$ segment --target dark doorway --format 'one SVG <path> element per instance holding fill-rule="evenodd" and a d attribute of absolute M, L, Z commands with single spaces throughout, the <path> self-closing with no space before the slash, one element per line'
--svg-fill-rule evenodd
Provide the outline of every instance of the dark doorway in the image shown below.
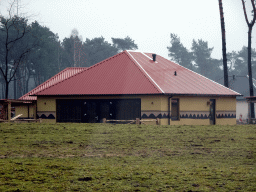
<path fill-rule="evenodd" d="M 216 123 L 216 100 L 214 99 L 210 99 L 210 113 L 209 117 L 210 119 L 210 123 L 211 125 L 215 125 Z"/>
<path fill-rule="evenodd" d="M 75 100 L 59 99 L 61 100 L 56 100 L 56 108 L 57 122 L 81 122 L 82 118 L 81 110 L 81 106 L 82 100 Z"/>
<path fill-rule="evenodd" d="M 56 100 L 57 122 L 78 122 L 95 123 L 99 123 L 103 122 L 103 118 L 117 120 L 134 120 L 141 117 L 141 100 L 139 99 L 93 99 L 83 100 L 79 99 L 75 100 L 65 99 Z"/>
<path fill-rule="evenodd" d="M 112 119 L 113 113 L 113 109 L 114 109 L 112 100 L 98 100 L 94 99 L 96 100 L 85 100 L 83 103 L 83 110 L 82 108 L 83 114 L 83 118 L 82 122 L 95 123 L 99 123 L 103 121 L 103 118 L 110 119 Z"/>
<path fill-rule="evenodd" d="M 174 120 L 179 120 L 179 99 L 171 99 L 171 119 Z"/>
<path fill-rule="evenodd" d="M 120 120 L 132 120 L 138 118 L 140 118 L 141 114 L 141 103 L 140 99 L 108 99 L 104 100 L 98 99 L 99 100 L 94 99 L 96 100 L 86 100 L 84 101 L 83 112 L 83 122 L 94 123 L 99 123 L 103 122 L 103 118 L 109 119 Z"/>
<path fill-rule="evenodd" d="M 113 118 L 117 120 L 134 120 L 141 117 L 141 103 L 140 99 L 117 99 L 119 100 L 115 100 L 114 103 Z"/>

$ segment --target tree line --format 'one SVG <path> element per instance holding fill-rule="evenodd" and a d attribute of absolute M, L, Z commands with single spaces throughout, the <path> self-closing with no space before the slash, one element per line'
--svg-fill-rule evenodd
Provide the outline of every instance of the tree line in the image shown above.
<path fill-rule="evenodd" d="M 197 40 L 193 39 L 192 44 L 190 50 L 183 45 L 181 41 L 179 35 L 171 33 L 170 37 L 171 39 L 170 43 L 171 45 L 167 47 L 169 56 L 171 60 L 204 76 L 216 81 L 223 77 L 223 70 L 222 59 L 216 59 L 211 56 L 212 52 L 214 48 L 208 46 L 208 42 L 201 39 Z M 239 51 L 233 51 L 227 53 L 227 59 L 228 69 L 229 75 L 245 76 L 248 75 L 248 50 L 245 46 Z M 255 78 L 256 74 L 256 50 L 252 48 L 251 53 L 251 60 L 253 75 Z"/>

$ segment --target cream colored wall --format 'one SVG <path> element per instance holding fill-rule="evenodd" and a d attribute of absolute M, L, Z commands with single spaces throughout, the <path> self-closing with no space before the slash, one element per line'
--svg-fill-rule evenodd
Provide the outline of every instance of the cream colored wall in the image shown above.
<path fill-rule="evenodd" d="M 53 114 L 55 117 L 55 119 L 42 119 L 42 122 L 45 123 L 56 123 L 56 98 L 48 97 L 50 98 L 44 97 L 38 97 L 37 100 L 37 114 Z"/>
<path fill-rule="evenodd" d="M 159 95 L 152 95 L 154 96 L 150 95 L 152 96 L 140 96 L 141 100 L 141 110 L 144 111 L 160 111 L 164 109 L 165 107 L 167 112 L 168 109 L 168 103 L 166 106 L 165 99 L 163 96 Z"/>
<path fill-rule="evenodd" d="M 157 114 L 155 116 L 160 113 L 164 114 L 164 112 L 167 116 L 166 118 L 164 118 L 160 119 L 160 124 L 163 125 L 168 125 L 168 107 L 168 102 L 169 96 L 163 95 L 158 95 L 154 96 L 150 95 L 151 96 L 142 96 L 141 99 L 142 106 L 141 107 L 142 112 L 150 114 L 150 113 L 155 114 Z M 209 105 L 207 105 L 207 100 L 208 102 L 210 98 L 202 97 L 188 97 L 174 96 L 173 99 L 175 98 L 179 99 L 180 107 L 180 112 L 188 112 L 192 111 L 203 112 L 201 111 L 209 112 Z M 205 125 L 209 124 L 209 119 L 187 119 L 181 118 L 180 120 L 176 121 L 174 121 L 170 120 L 170 124 L 173 125 Z M 170 106 L 170 112 L 171 110 L 171 104 Z M 146 123 L 149 124 L 153 124 L 151 123 Z"/>
<path fill-rule="evenodd" d="M 231 98 L 227 97 L 223 97 L 221 98 L 217 98 L 216 101 L 216 113 L 223 113 L 227 112 L 231 113 L 232 112 L 235 116 L 236 114 L 236 99 L 235 97 Z M 221 125 L 232 125 L 236 124 L 236 118 L 216 118 L 216 124 Z"/>
<path fill-rule="evenodd" d="M 28 107 L 26 106 L 16 106 L 15 109 L 15 116 L 20 115 L 18 114 L 22 114 L 23 115 L 19 117 L 24 118 L 28 118 Z"/>
<path fill-rule="evenodd" d="M 180 100 L 180 111 L 209 111 L 209 105 L 207 105 L 207 101 L 208 101 L 211 99 L 207 97 L 178 97 Z M 172 97 L 175 98 L 177 97 Z"/>
<path fill-rule="evenodd" d="M 206 103 L 210 101 L 210 98 L 208 97 L 189 97 L 179 96 L 175 96 L 171 98 L 174 99 L 176 98 L 179 99 L 179 103 L 180 115 L 191 114 L 204 114 L 208 115 L 209 111 L 209 104 Z M 210 123 L 209 119 L 194 119 L 184 118 L 180 118 L 180 120 L 176 120 L 174 121 L 170 120 L 170 124 L 173 125 L 209 125 Z M 171 110 L 171 104 L 170 106 L 170 112 Z"/>
<path fill-rule="evenodd" d="M 37 111 L 54 111 L 55 113 L 56 107 L 56 99 L 54 98 L 38 98 L 37 103 Z"/>
<path fill-rule="evenodd" d="M 32 104 L 28 106 L 28 105 L 15 106 L 15 116 L 20 115 L 18 114 L 22 114 L 23 115 L 19 117 L 24 118 L 35 118 L 36 112 L 36 105 Z M 28 108 L 29 106 L 29 110 Z"/>
<path fill-rule="evenodd" d="M 223 97 L 221 98 L 217 98 L 216 101 L 216 111 L 236 111 L 236 99 L 234 96 L 233 98 L 227 97 Z"/>
<path fill-rule="evenodd" d="M 60 97 L 52 98 L 42 97 L 38 97 L 37 104 L 37 112 L 52 112 L 56 115 L 56 99 L 128 99 L 141 98 L 141 113 L 148 113 L 148 114 L 152 113 L 156 114 L 156 115 L 160 113 L 164 114 L 168 116 L 168 100 L 169 96 L 163 95 L 143 95 L 137 96 L 130 95 L 132 96 L 113 96 L 109 97 L 107 96 L 85 97 Z M 216 112 L 225 112 L 236 111 L 236 99 L 232 98 L 202 97 L 190 97 L 178 96 L 172 98 L 178 98 L 180 102 L 180 113 L 188 113 L 192 112 L 197 113 L 195 112 L 209 113 L 210 107 L 209 103 L 210 99 L 216 99 Z M 189 119 L 182 118 L 178 121 L 174 121 L 170 120 L 170 125 L 209 125 L 210 123 L 209 119 Z M 229 118 L 231 119 L 223 118 L 216 118 L 216 124 L 235 124 L 236 122 L 235 118 Z M 160 124 L 164 125 L 168 125 L 168 117 L 160 119 Z M 44 119 L 43 122 L 49 122 L 53 123 L 56 122 L 56 119 Z M 155 124 L 155 122 L 149 122 L 145 124 Z M 170 110 L 171 112 L 171 105 Z"/>
<path fill-rule="evenodd" d="M 196 114 L 205 114 L 209 115 L 210 107 L 210 99 L 216 99 L 216 124 L 224 125 L 225 124 L 232 124 L 230 125 L 236 124 L 236 119 L 234 118 L 217 118 L 217 114 L 227 114 L 231 115 L 232 113 L 235 117 L 236 109 L 236 98 L 234 97 L 190 97 L 178 96 L 174 96 L 173 99 L 175 98 L 179 99 L 180 114 L 185 114 L 189 113 Z M 209 125 L 211 120 L 207 119 L 196 119 L 180 118 L 180 120 L 178 121 L 174 121 L 170 120 L 170 124 L 173 125 Z M 168 107 L 168 98 L 169 97 L 163 96 L 163 98 L 165 97 L 165 102 L 162 101 L 162 106 L 167 104 Z M 167 122 L 168 124 L 168 118 L 164 123 L 162 118 L 162 123 L 166 124 Z M 170 112 L 171 110 L 171 104 L 170 106 Z"/>

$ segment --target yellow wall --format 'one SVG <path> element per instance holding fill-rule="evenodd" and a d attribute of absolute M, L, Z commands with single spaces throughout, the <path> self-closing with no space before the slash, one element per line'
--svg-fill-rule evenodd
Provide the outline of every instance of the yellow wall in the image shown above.
<path fill-rule="evenodd" d="M 235 115 L 236 109 L 236 97 L 197 97 L 173 96 L 172 99 L 179 99 L 180 116 L 188 114 L 197 115 L 202 116 L 200 115 L 205 115 L 209 116 L 210 106 L 210 99 L 216 99 L 216 124 L 236 124 L 235 117 L 231 118 L 218 118 L 217 114 L 231 115 L 231 114 Z M 147 96 L 150 97 L 146 99 L 147 103 L 142 100 L 146 98 L 141 97 L 142 101 L 145 105 L 141 107 L 142 112 L 147 113 L 157 114 L 156 110 L 163 113 L 168 112 L 168 102 L 169 96 Z M 181 119 L 174 121 L 170 120 L 170 125 L 209 125 L 211 120 L 207 119 L 179 118 Z M 159 121 L 164 125 L 168 124 L 168 118 L 163 118 Z M 157 106 L 152 105 L 152 100 Z M 170 106 L 170 113 L 171 111 L 171 104 Z"/>
<path fill-rule="evenodd" d="M 219 111 L 236 111 L 236 98 L 231 98 L 224 97 L 220 98 L 217 98 L 216 101 L 217 101 L 216 104 L 216 110 Z"/>
<path fill-rule="evenodd" d="M 225 112 L 233 112 L 233 113 L 235 116 L 235 118 L 217 118 L 216 120 L 216 124 L 223 125 L 232 125 L 236 124 L 236 98 L 231 98 L 223 97 L 221 98 L 216 99 L 216 113 L 218 114 L 220 113 L 225 114 Z"/>
<path fill-rule="evenodd" d="M 23 118 L 27 118 L 28 116 L 28 106 L 16 106 L 15 109 L 15 114 L 16 116 L 20 114 L 21 114 L 23 115 L 19 117 Z"/>
<path fill-rule="evenodd" d="M 160 113 L 163 116 L 160 120 L 160 124 L 164 125 L 168 125 L 168 102 L 169 96 L 163 95 L 144 95 L 136 96 L 106 96 L 84 97 L 58 97 L 54 98 L 50 97 L 38 97 L 37 104 L 37 112 L 40 114 L 45 113 L 46 115 L 53 114 L 56 118 L 56 99 L 124 99 L 141 98 L 141 115 L 146 115 L 148 121 L 150 113 L 153 114 L 155 119 Z M 216 99 L 216 124 L 236 124 L 236 118 L 217 118 L 217 114 L 230 114 L 236 112 L 236 99 L 233 97 L 225 97 L 221 98 L 215 97 L 193 97 L 175 96 L 172 98 L 178 98 L 180 106 L 180 115 L 185 114 L 209 114 L 210 107 L 209 103 L 210 99 Z M 210 125 L 210 119 L 198 119 L 180 118 L 180 120 L 176 121 L 169 120 L 171 125 Z M 56 122 L 56 119 L 44 119 L 43 122 L 50 122 L 52 123 Z M 155 122 L 148 122 L 145 124 L 155 124 Z M 171 110 L 171 104 L 170 106 L 170 112 Z"/>
<path fill-rule="evenodd" d="M 36 112 L 36 105 L 32 104 L 28 104 L 30 105 L 25 105 L 15 106 L 15 116 L 20 115 L 18 114 L 22 114 L 23 115 L 19 117 L 22 118 L 35 118 Z M 28 108 L 29 106 L 29 110 Z"/>
<path fill-rule="evenodd" d="M 180 100 L 180 111 L 209 111 L 209 105 L 207 105 L 207 101 L 211 100 L 210 99 L 209 97 L 178 97 Z"/>

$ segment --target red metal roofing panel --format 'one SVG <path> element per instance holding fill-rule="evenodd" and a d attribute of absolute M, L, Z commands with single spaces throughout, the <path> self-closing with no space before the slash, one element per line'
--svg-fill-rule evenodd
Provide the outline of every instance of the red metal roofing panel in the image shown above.
<path fill-rule="evenodd" d="M 35 94 L 38 95 L 83 95 L 106 94 L 154 94 L 161 93 L 158 88 L 157 88 L 143 71 L 143 70 L 138 67 L 137 63 L 128 56 L 127 52 L 122 52 L 91 67 L 86 70 L 49 87 Z"/>
<path fill-rule="evenodd" d="M 158 55 L 156 58 L 156 62 L 152 61 L 152 54 L 132 51 L 124 51 L 89 68 L 78 73 L 64 77 L 65 73 L 64 72 L 62 78 L 54 78 L 49 80 L 40 88 L 39 88 L 32 94 L 37 95 L 83 95 L 106 94 L 157 94 L 161 93 L 172 94 L 197 95 L 238 95 L 240 94 L 192 71 L 170 61 Z M 174 75 L 175 70 L 177 75 Z"/>
<path fill-rule="evenodd" d="M 164 93 L 175 94 L 191 94 L 224 95 L 238 95 L 240 94 L 219 84 L 205 77 L 179 65 L 172 62 L 158 55 L 157 55 L 155 63 L 152 59 L 152 54 L 148 53 L 134 52 L 131 51 L 129 52 L 132 56 L 142 67 L 147 73 L 162 90 Z M 175 77 L 175 70 L 177 75 Z"/>
<path fill-rule="evenodd" d="M 65 79 L 75 74 L 87 69 L 86 67 L 70 67 L 63 70 L 48 80 L 38 86 L 26 94 L 19 98 L 19 100 L 35 100 L 38 98 L 35 96 L 30 96 L 28 95 L 33 95 L 40 91 L 45 89 L 46 88 L 50 87 L 52 85 L 64 80 Z"/>

